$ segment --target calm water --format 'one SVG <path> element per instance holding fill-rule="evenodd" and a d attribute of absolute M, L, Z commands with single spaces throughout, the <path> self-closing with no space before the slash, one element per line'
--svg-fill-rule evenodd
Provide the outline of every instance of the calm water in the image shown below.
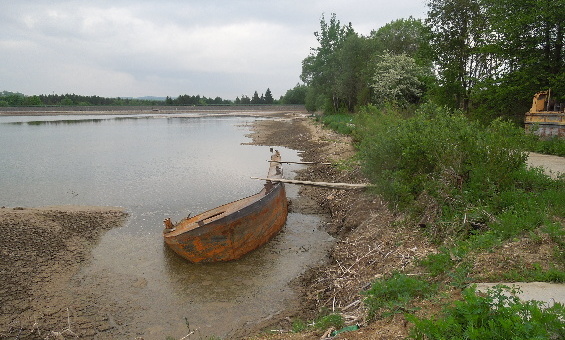
<path fill-rule="evenodd" d="M 131 313 L 127 328 L 119 331 L 125 336 L 142 335 L 147 339 L 162 339 L 166 336 L 182 337 L 187 333 L 186 320 L 203 335 L 225 336 L 238 327 L 264 319 L 277 313 L 293 294 L 286 284 L 311 264 L 320 261 L 332 239 L 319 229 L 318 217 L 291 213 L 284 231 L 266 246 L 237 261 L 207 265 L 188 264 L 164 247 L 161 234 L 163 218 L 170 217 L 176 220 L 252 194 L 262 189 L 262 182 L 250 179 L 251 176 L 262 177 L 266 175 L 270 153 L 268 147 L 243 145 L 251 140 L 245 136 L 255 118 L 224 116 L 217 117 L 183 114 L 173 116 L 153 115 L 119 116 L 83 116 L 0 117 L 0 206 L 93 205 L 123 207 L 131 214 L 126 225 L 106 233 L 93 252 L 94 261 L 78 275 L 74 284 L 97 291 L 116 303 L 115 309 Z M 295 151 L 277 147 L 286 161 L 300 160 Z M 290 199 L 297 196 L 297 189 L 287 185 L 287 193 Z M 286 177 L 292 177 L 295 167 L 285 166 Z"/>

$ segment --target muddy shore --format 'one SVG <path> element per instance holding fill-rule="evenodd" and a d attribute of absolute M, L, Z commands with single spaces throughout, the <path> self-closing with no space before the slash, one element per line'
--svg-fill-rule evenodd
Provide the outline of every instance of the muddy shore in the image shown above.
<path fill-rule="evenodd" d="M 83 291 L 72 289 L 72 281 L 74 276 L 90 259 L 91 250 L 105 231 L 122 225 L 127 216 L 121 208 L 69 206 L 28 208 L 0 208 L 0 339 L 35 339 L 56 338 L 62 331 L 65 336 L 82 335 L 93 336 L 111 326 L 108 318 L 99 317 L 105 313 L 89 309 L 90 302 L 104 298 L 93 291 Z M 72 306 L 81 306 L 78 310 Z"/>

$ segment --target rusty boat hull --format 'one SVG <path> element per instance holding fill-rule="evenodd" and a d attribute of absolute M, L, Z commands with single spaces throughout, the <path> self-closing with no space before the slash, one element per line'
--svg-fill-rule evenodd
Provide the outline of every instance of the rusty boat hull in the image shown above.
<path fill-rule="evenodd" d="M 267 181 L 264 187 L 259 193 L 218 207 L 192 217 L 187 218 L 173 225 L 169 219 L 165 220 L 164 239 L 166 244 L 176 253 L 191 262 L 215 262 L 235 260 L 265 244 L 279 232 L 286 222 L 288 211 L 288 204 L 284 184 Z M 280 156 L 278 152 L 272 156 L 269 171 L 269 178 L 282 178 L 282 171 L 280 167 Z"/>

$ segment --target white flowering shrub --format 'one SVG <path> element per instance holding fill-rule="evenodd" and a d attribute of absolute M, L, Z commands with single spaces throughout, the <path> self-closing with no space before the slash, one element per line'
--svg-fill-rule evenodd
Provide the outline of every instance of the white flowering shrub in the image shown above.
<path fill-rule="evenodd" d="M 417 103 L 423 94 L 423 84 L 420 80 L 424 73 L 423 68 L 417 65 L 413 57 L 403 54 L 393 54 L 386 51 L 378 60 L 375 65 L 372 88 L 373 88 L 376 103 L 395 103 L 401 105 L 405 105 L 409 103 Z"/>

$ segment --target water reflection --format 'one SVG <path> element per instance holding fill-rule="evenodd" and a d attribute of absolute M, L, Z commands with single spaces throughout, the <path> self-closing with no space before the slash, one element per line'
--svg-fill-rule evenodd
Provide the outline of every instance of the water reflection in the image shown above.
<path fill-rule="evenodd" d="M 258 192 L 264 184 L 249 177 L 265 177 L 268 167 L 269 147 L 243 145 L 250 140 L 245 135 L 254 118 L 189 116 L 181 117 L 154 115 L 118 117 L 73 117 L 78 123 L 65 122 L 68 117 L 16 118 L 20 125 L 4 124 L 15 120 L 0 119 L 0 188 L 0 203 L 7 206 L 83 205 L 122 206 L 131 214 L 125 226 L 107 232 L 93 251 L 91 263 L 76 275 L 73 290 L 94 292 L 100 297 L 97 308 L 107 310 L 109 304 L 129 315 L 128 327 L 146 339 L 162 339 L 169 335 L 179 338 L 186 335 L 186 318 L 205 335 L 225 336 L 241 325 L 255 322 L 277 313 L 293 293 L 287 284 L 309 265 L 321 260 L 332 241 L 327 234 L 319 229 L 320 220 L 314 216 L 290 213 L 284 230 L 265 246 L 234 262 L 210 264 L 190 264 L 165 247 L 162 236 L 162 220 L 166 217 L 178 220 L 190 213 L 195 214 Z M 285 161 L 299 161 L 296 151 L 278 147 Z M 296 187 L 287 186 L 287 196 L 291 199 L 297 195 Z M 290 178 L 296 166 L 285 166 L 285 175 Z"/>

